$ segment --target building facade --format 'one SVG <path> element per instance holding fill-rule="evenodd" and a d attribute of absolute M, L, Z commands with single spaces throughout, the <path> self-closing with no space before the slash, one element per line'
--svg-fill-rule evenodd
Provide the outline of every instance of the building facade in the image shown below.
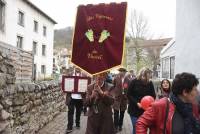
<path fill-rule="evenodd" d="M 172 79 L 174 78 L 170 76 L 171 74 L 176 75 L 177 73 L 188 72 L 195 74 L 200 80 L 200 61 L 199 63 L 200 55 L 199 51 L 200 47 L 199 43 L 200 41 L 200 30 L 199 32 L 200 24 L 200 10 L 198 5 L 200 5 L 200 1 L 198 0 L 193 0 L 189 1 L 185 0 L 176 0 L 176 36 L 174 40 L 172 41 L 162 50 L 161 55 L 161 65 L 162 63 L 161 72 L 162 73 L 161 78 L 167 78 Z"/>
<path fill-rule="evenodd" d="M 62 50 L 58 50 L 54 49 L 54 61 L 53 59 L 54 63 L 54 72 L 56 72 L 60 74 L 61 73 L 62 75 L 62 70 L 65 69 L 70 69 L 68 68 L 73 67 L 73 63 L 72 65 L 70 61 L 71 57 L 71 50 L 66 49 L 68 48 L 63 48 Z"/>
<path fill-rule="evenodd" d="M 0 41 L 4 42 L 13 46 L 15 46 L 24 50 L 28 51 L 32 51 L 34 54 L 34 60 L 33 77 L 36 79 L 42 79 L 45 77 L 50 77 L 52 73 L 53 63 L 53 48 L 54 30 L 54 26 L 56 23 L 55 21 L 42 11 L 29 1 L 27 0 L 0 0 Z"/>
<path fill-rule="evenodd" d="M 175 59 L 176 61 L 175 55 L 176 53 L 175 48 L 176 42 L 175 44 L 175 39 L 172 39 L 162 50 L 160 54 L 160 78 L 173 79 L 175 75 Z"/>
<path fill-rule="evenodd" d="M 198 0 L 189 0 L 191 1 L 185 0 L 177 0 L 176 3 L 176 42 L 175 44 L 176 54 L 175 73 L 185 72 L 189 72 L 194 73 L 199 79 L 200 77 L 200 61 L 199 63 L 200 57 L 200 51 L 199 53 L 200 47 L 199 43 L 200 41 L 200 7 L 199 9 L 200 1 Z"/>

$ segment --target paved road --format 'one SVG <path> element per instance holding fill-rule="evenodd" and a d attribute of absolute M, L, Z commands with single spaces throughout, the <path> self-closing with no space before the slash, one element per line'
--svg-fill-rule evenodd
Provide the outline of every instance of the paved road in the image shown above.
<path fill-rule="evenodd" d="M 67 112 L 62 112 L 62 113 L 58 115 L 48 124 L 40 130 L 38 134 L 65 134 L 66 126 L 67 128 Z M 126 113 L 125 113 L 123 129 L 122 131 L 117 133 L 118 134 L 131 134 L 132 130 L 132 125 L 128 114 Z M 76 129 L 74 126 L 73 131 L 72 133 L 69 134 L 85 134 L 86 127 L 87 123 L 87 116 L 85 116 L 81 115 L 81 127 L 80 129 Z"/>

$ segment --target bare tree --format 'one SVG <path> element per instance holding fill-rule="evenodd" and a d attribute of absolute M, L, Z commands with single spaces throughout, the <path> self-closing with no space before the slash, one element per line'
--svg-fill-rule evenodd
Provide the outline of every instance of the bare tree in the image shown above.
<path fill-rule="evenodd" d="M 140 45 L 146 38 L 146 37 L 148 30 L 148 23 L 147 19 L 143 14 L 138 12 L 135 10 L 134 9 L 131 13 L 128 24 L 128 29 L 127 31 L 128 37 L 130 40 L 130 41 L 129 45 L 134 48 L 135 58 L 135 63 L 132 64 L 135 64 L 136 71 L 138 72 L 140 68 L 144 65 L 143 50 L 140 46 Z"/>
<path fill-rule="evenodd" d="M 156 48 L 149 48 L 147 49 L 148 55 L 147 53 L 148 59 L 151 63 L 150 63 L 152 66 L 153 72 L 153 76 L 156 77 L 158 76 L 157 71 L 157 66 L 160 62 L 160 53 L 162 48 L 160 47 Z"/>
<path fill-rule="evenodd" d="M 144 39 L 147 33 L 148 29 L 148 23 L 147 18 L 145 18 L 143 14 L 138 12 L 135 10 L 134 9 L 131 13 L 131 15 L 129 19 L 129 23 L 128 26 L 129 24 L 128 34 L 131 40 L 132 38 L 132 40 L 139 39 Z"/>

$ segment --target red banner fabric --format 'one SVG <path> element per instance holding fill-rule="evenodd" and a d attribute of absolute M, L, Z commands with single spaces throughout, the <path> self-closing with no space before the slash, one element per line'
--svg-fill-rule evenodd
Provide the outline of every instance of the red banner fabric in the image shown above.
<path fill-rule="evenodd" d="M 128 3 L 124 2 L 119 4 L 115 3 L 108 4 L 88 5 L 84 6 L 82 5 L 78 7 L 74 35 L 73 42 L 72 57 L 71 61 L 80 68 L 93 75 L 110 69 L 117 66 L 121 65 L 122 61 L 125 31 L 125 26 L 126 14 L 127 4 Z"/>

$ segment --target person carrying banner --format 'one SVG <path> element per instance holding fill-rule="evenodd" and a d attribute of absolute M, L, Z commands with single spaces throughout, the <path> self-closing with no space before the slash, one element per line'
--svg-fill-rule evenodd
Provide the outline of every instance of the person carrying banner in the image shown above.
<path fill-rule="evenodd" d="M 127 109 L 127 91 L 130 80 L 130 79 L 127 78 L 129 77 L 125 77 L 126 72 L 127 72 L 125 68 L 120 68 L 118 69 L 119 73 L 114 79 L 113 81 L 114 87 L 113 91 L 115 100 L 113 105 L 114 113 L 114 121 L 115 129 L 116 133 L 117 131 L 121 131 L 122 130 L 124 114 L 126 109 Z"/>
<path fill-rule="evenodd" d="M 114 99 L 110 92 L 112 89 L 113 85 L 109 83 L 106 82 L 106 79 L 107 73 L 102 73 L 94 76 L 94 83 L 90 84 L 88 87 L 86 95 L 86 100 L 85 102 L 86 104 L 89 108 L 88 112 L 88 116 L 86 132 L 85 134 L 115 134 L 114 129 L 114 125 L 112 115 L 112 110 L 111 105 L 113 104 L 114 100 Z"/>
<path fill-rule="evenodd" d="M 101 72 L 107 71 L 117 66 L 121 65 L 122 61 L 124 47 L 126 16 L 127 6 L 127 2 L 120 2 L 122 3 L 98 4 L 89 4 L 85 6 L 83 5 L 78 6 L 77 11 L 77 16 L 74 31 L 72 46 L 72 53 L 71 62 L 77 66 L 84 70 L 88 73 L 95 76 L 95 83 L 88 86 L 88 90 L 87 94 L 86 103 L 88 103 L 89 108 L 87 125 L 86 134 L 111 134 L 115 133 L 114 128 L 112 116 L 112 110 L 111 106 L 114 101 L 114 99 L 109 90 L 111 84 L 107 83 L 106 80 L 106 74 Z M 107 79 L 110 83 L 113 80 Z"/>
<path fill-rule="evenodd" d="M 81 112 L 83 108 L 83 99 L 85 98 L 85 94 L 69 93 L 67 93 L 66 96 L 66 104 L 68 107 L 68 121 L 66 133 L 69 133 L 73 131 L 74 114 L 75 108 L 76 110 L 76 128 L 79 129 L 80 127 L 80 120 Z M 76 69 L 74 69 L 73 74 L 72 72 L 71 76 L 81 76 L 81 74 L 80 70 Z"/>

